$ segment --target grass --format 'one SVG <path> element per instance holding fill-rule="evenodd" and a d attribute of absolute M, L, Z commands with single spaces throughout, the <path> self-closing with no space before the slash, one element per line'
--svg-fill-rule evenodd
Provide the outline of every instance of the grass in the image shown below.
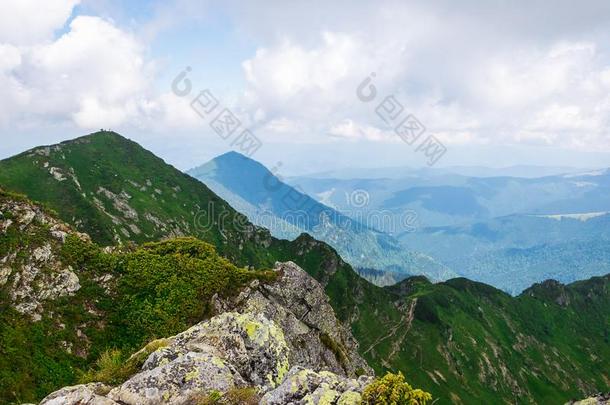
<path fill-rule="evenodd" d="M 84 384 L 92 382 L 101 382 L 113 386 L 119 385 L 128 379 L 129 377 L 138 372 L 150 354 L 161 348 L 165 347 L 169 344 L 167 339 L 156 339 L 137 352 L 127 357 L 118 349 L 109 349 L 103 352 L 91 369 L 83 373 L 79 379 L 79 383 Z"/>
<path fill-rule="evenodd" d="M 571 303 L 566 308 L 555 302 L 557 291 L 549 286 L 539 286 L 514 299 L 491 287 L 461 279 L 433 285 L 418 278 L 405 288 L 380 288 L 363 281 L 329 246 L 303 234 L 294 241 L 279 240 L 241 220 L 242 217 L 203 184 L 173 168 L 138 145 L 108 131 L 63 144 L 47 156 L 29 152 L 0 162 L 0 185 L 50 205 L 66 222 L 87 233 L 100 245 L 114 244 L 119 239 L 125 246 L 115 254 L 103 253 L 98 245 L 69 243 L 63 259 L 79 272 L 83 287 L 71 300 L 58 300 L 49 310 L 66 321 L 65 330 L 59 330 L 51 318 L 32 325 L 10 310 L 5 297 L 0 315 L 0 400 L 30 402 L 56 387 L 76 380 L 76 370 L 87 369 L 107 350 L 114 348 L 130 354 L 152 339 L 170 335 L 207 315 L 209 295 L 216 290 L 229 295 L 253 277 L 265 279 L 273 276 L 263 271 L 250 273 L 240 265 L 266 270 L 277 261 L 293 260 L 322 283 L 338 318 L 349 324 L 368 363 L 382 376 L 386 371 L 403 372 L 413 384 L 433 393 L 438 405 L 457 402 L 472 403 L 562 403 L 586 393 L 607 390 L 610 368 L 606 359 L 610 358 L 610 293 L 608 276 L 565 286 Z M 103 328 L 88 326 L 84 331 L 92 342 L 85 359 L 56 350 L 59 341 L 81 344 L 72 334 L 81 324 L 91 325 L 104 324 Z M 130 196 L 126 201 L 138 214 L 139 222 L 131 221 L 97 190 L 102 186 L 117 195 L 124 191 Z M 135 247 L 128 244 L 153 242 L 177 233 L 194 236 L 215 246 L 220 260 L 213 259 L 209 249 L 193 239 Z M 116 289 L 110 297 L 91 279 L 107 271 L 116 277 Z M 16 232 L 0 240 L 0 252 L 23 246 L 26 239 Z M 70 178 L 60 183 L 49 175 L 45 162 L 69 174 L 72 169 L 81 187 Z M 405 309 L 413 299 L 418 298 L 410 328 L 404 321 Z M 136 224 L 142 232 L 124 237 L 121 228 Z M 120 220 L 118 224 L 96 207 L 93 197 L 99 198 L 107 212 Z M 104 315 L 98 320 L 82 308 L 92 304 Z M 195 226 L 195 217 L 212 204 L 212 215 L 197 216 L 202 221 Z M 146 214 L 158 219 L 160 226 Z"/>
<path fill-rule="evenodd" d="M 195 396 L 191 401 L 193 405 L 258 405 L 260 399 L 256 389 L 249 387 L 241 388 L 237 387 L 228 390 L 225 394 L 217 391 L 213 391 L 206 394 L 200 394 Z"/>

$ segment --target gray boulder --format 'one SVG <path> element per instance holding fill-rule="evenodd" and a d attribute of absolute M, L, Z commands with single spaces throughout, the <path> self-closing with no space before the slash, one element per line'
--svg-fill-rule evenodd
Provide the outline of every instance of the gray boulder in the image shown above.
<path fill-rule="evenodd" d="M 65 387 L 51 394 L 43 399 L 40 405 L 119 405 L 118 403 L 104 396 L 111 388 L 101 383 L 91 383 L 93 384 L 80 385 Z"/>
<path fill-rule="evenodd" d="M 230 299 L 222 299 L 215 297 L 214 305 L 218 313 L 229 311 L 260 313 L 277 323 L 283 331 L 290 350 L 289 360 L 291 365 L 298 365 L 318 371 L 325 370 L 353 378 L 361 374 L 374 374 L 365 361 L 358 353 L 358 345 L 350 330 L 338 321 L 323 288 L 315 279 L 293 262 L 277 263 L 274 270 L 280 274 L 275 283 L 263 284 L 255 281 L 238 296 Z"/>
<path fill-rule="evenodd" d="M 297 366 L 290 371 L 281 385 L 277 388 L 267 393 L 262 397 L 261 404 L 268 405 L 277 405 L 292 404 L 296 405 L 323 404 L 352 405 L 359 405 L 361 402 L 361 394 L 364 389 L 371 381 L 371 377 L 361 377 L 358 379 L 350 379 L 327 371 L 317 372 Z"/>

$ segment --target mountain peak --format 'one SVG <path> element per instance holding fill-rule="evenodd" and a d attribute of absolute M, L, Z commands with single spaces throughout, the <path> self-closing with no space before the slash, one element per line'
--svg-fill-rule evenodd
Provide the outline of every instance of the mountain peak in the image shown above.
<path fill-rule="evenodd" d="M 218 156 L 212 160 L 232 159 L 242 159 L 247 160 L 254 161 L 253 159 L 242 154 L 238 152 L 232 150 Z"/>

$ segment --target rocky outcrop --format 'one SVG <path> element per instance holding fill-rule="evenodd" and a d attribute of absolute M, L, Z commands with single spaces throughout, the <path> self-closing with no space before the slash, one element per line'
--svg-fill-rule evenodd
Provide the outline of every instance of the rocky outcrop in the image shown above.
<path fill-rule="evenodd" d="M 118 403 L 104 396 L 111 388 L 101 383 L 93 383 L 91 384 L 81 385 L 66 387 L 46 397 L 43 401 L 46 405 L 64 405 L 68 404 L 79 405 L 119 405 Z"/>
<path fill-rule="evenodd" d="M 310 364 L 310 368 L 290 364 L 289 358 L 295 358 L 279 325 L 262 314 L 226 312 L 166 340 L 166 345 L 151 353 L 139 372 L 117 387 L 111 388 L 99 383 L 64 388 L 44 398 L 40 405 L 113 405 L 196 404 L 213 395 L 220 397 L 234 389 L 252 387 L 260 404 L 330 404 L 355 405 L 360 403 L 361 393 L 372 378 L 363 376 L 353 379 L 327 371 L 312 371 L 318 365 Z"/>
<path fill-rule="evenodd" d="M 277 263 L 275 269 L 280 275 L 276 283 L 264 284 L 255 281 L 238 296 L 228 300 L 222 300 L 216 297 L 214 302 L 217 313 L 229 311 L 261 313 L 281 326 L 286 338 L 287 345 L 290 349 L 290 364 L 306 367 L 314 367 L 316 371 L 323 370 L 331 371 L 337 374 L 352 377 L 362 374 L 372 374 L 372 371 L 358 353 L 358 344 L 348 329 L 338 321 L 325 293 L 321 285 L 293 262 Z"/>
<path fill-rule="evenodd" d="M 29 316 L 35 321 L 40 320 L 44 302 L 71 295 L 80 289 L 80 281 L 73 268 L 63 264 L 60 258 L 60 250 L 69 233 L 88 240 L 88 236 L 73 231 L 63 223 L 48 214 L 41 208 L 25 200 L 17 198 L 0 198 L 0 236 L 4 241 L 5 250 L 0 251 L 0 287 L 7 287 L 12 306 L 21 313 Z"/>
<path fill-rule="evenodd" d="M 160 347 L 149 354 L 139 371 L 117 387 L 108 387 L 101 384 L 90 384 L 64 388 L 50 395 L 42 401 L 41 405 L 65 404 L 70 405 L 119 405 L 188 404 L 206 403 L 206 398 L 222 398 L 239 389 L 252 389 L 255 403 L 268 404 L 330 404 L 355 405 L 360 403 L 363 389 L 373 377 L 361 376 L 356 379 L 356 374 L 372 372 L 363 359 L 357 354 L 355 341 L 351 334 L 337 319 L 321 286 L 303 270 L 293 263 L 277 263 L 275 269 L 279 274 L 275 282 L 268 284 L 253 282 L 236 297 L 229 299 L 214 298 L 214 307 L 219 314 L 175 336 L 165 339 Z"/>
<path fill-rule="evenodd" d="M 281 329 L 262 315 L 225 313 L 205 322 L 201 323 L 176 336 L 169 339 L 169 345 L 152 353 L 144 364 L 141 371 L 120 386 L 109 392 L 108 397 L 118 402 L 130 404 L 186 403 L 191 398 L 199 394 L 214 391 L 224 392 L 237 387 L 255 386 L 263 392 L 275 388 L 289 370 L 288 349 Z"/>
<path fill-rule="evenodd" d="M 371 381 L 371 377 L 362 376 L 357 379 L 348 379 L 340 377 L 333 373 L 324 371 L 317 373 L 309 369 L 305 369 L 297 366 L 292 369 L 283 382 L 278 388 L 265 394 L 259 403 L 266 405 L 301 404 L 322 404 L 355 405 L 361 403 L 361 394 L 364 389 Z"/>

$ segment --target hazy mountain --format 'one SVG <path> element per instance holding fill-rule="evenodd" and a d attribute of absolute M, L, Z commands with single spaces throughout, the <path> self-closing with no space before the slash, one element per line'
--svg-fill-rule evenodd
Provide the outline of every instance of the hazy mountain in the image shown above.
<path fill-rule="evenodd" d="M 331 247 L 304 234 L 293 241 L 278 240 L 249 222 L 204 185 L 183 174 L 134 143 L 112 133 L 99 133 L 73 141 L 34 149 L 0 163 L 0 186 L 32 195 L 54 212 L 12 193 L 0 192 L 0 347 L 0 402 L 31 402 L 60 386 L 75 384 L 81 371 L 100 373 L 111 367 L 110 384 L 121 384 L 152 350 L 147 346 L 136 358 L 129 357 L 136 337 L 168 336 L 175 328 L 209 318 L 204 309 L 216 308 L 207 298 L 219 288 L 222 294 L 233 295 L 253 275 L 246 269 L 238 269 L 193 238 L 134 246 L 130 243 L 169 237 L 180 232 L 210 240 L 221 255 L 255 269 L 271 269 L 276 261 L 294 261 L 321 283 L 338 319 L 350 327 L 359 344 L 359 353 L 379 375 L 388 370 L 403 372 L 411 383 L 433 393 L 437 404 L 468 403 L 559 403 L 607 388 L 610 318 L 609 280 L 607 276 L 565 285 L 550 281 L 532 287 L 516 298 L 492 287 L 460 278 L 433 285 L 422 277 L 409 278 L 392 287 L 379 288 L 358 277 Z M 117 237 L 126 244 L 109 250 L 88 243 L 85 235 L 67 236 L 71 232 L 57 217 L 80 230 L 90 229 L 93 240 L 112 245 Z M 39 321 L 23 315 L 15 308 L 25 298 L 40 298 Z M 218 214 L 196 227 L 186 216 L 211 203 Z M 119 354 L 129 367 L 122 367 L 115 356 L 100 358 L 99 350 L 100 344 L 126 350 Z M 336 339 L 321 339 L 340 363 L 346 352 Z M 267 287 L 269 272 L 259 272 L 259 286 Z M 312 322 L 303 331 L 308 334 L 320 332 Z M 226 218 L 236 221 L 235 227 L 227 227 Z"/>
<path fill-rule="evenodd" d="M 610 171 L 606 170 L 537 178 L 497 177 L 482 178 L 453 175 L 430 176 L 426 174 L 420 175 L 412 175 L 401 178 L 383 178 L 373 179 L 361 178 L 347 179 L 291 178 L 291 184 L 300 187 L 311 196 L 349 215 L 350 211 L 350 195 L 356 190 L 365 191 L 369 197 L 368 203 L 360 210 L 380 211 L 395 216 L 395 232 L 401 232 L 399 216 L 409 210 L 416 210 L 421 226 L 434 226 L 455 225 L 518 213 L 561 214 L 610 210 Z"/>
<path fill-rule="evenodd" d="M 398 179 L 330 179 L 300 178 L 292 180 L 313 196 L 347 215 L 353 215 L 350 199 L 355 192 L 368 194 L 368 201 L 357 213 L 380 214 L 389 219 L 380 230 L 393 235 L 409 250 L 424 252 L 460 275 L 488 283 L 516 294 L 533 283 L 552 278 L 567 282 L 607 273 L 610 269 L 608 253 L 608 216 L 599 216 L 610 211 L 610 170 L 594 170 L 537 178 L 497 177 L 480 178 L 451 175 L 430 176 L 426 173 Z M 407 214 L 417 219 L 405 225 L 404 218 Z"/>
<path fill-rule="evenodd" d="M 230 152 L 188 172 L 192 176 L 200 180 L 235 208 L 242 211 L 256 225 L 267 227 L 275 237 L 294 239 L 301 232 L 307 232 L 317 239 L 324 241 L 334 247 L 344 259 L 354 266 L 411 275 L 416 274 L 423 274 L 434 280 L 444 280 L 456 275 L 426 256 L 419 253 L 406 251 L 394 238 L 319 202 L 282 181 L 261 164 L 238 153 Z"/>
<path fill-rule="evenodd" d="M 570 282 L 594 276 L 610 273 L 610 213 L 604 212 L 573 215 L 512 215 L 461 226 L 424 228 L 417 233 L 404 233 L 401 238 L 407 245 L 431 255 L 452 269 L 459 269 L 460 273 L 466 277 L 487 283 L 513 293 L 518 293 L 533 283 L 550 278 L 565 282 Z"/>
<path fill-rule="evenodd" d="M 299 176 L 295 176 L 291 181 L 298 182 L 299 178 L 338 179 L 346 180 L 359 178 L 362 179 L 372 179 L 381 178 L 398 179 L 408 177 L 455 175 L 470 177 L 510 177 L 533 178 L 556 175 L 576 173 L 594 169 L 587 169 L 571 167 L 555 167 L 524 165 L 516 165 L 499 168 L 495 168 L 480 166 L 452 166 L 441 168 L 418 168 L 399 166 L 395 167 L 375 168 L 346 168 L 320 172 L 314 172 Z"/>

